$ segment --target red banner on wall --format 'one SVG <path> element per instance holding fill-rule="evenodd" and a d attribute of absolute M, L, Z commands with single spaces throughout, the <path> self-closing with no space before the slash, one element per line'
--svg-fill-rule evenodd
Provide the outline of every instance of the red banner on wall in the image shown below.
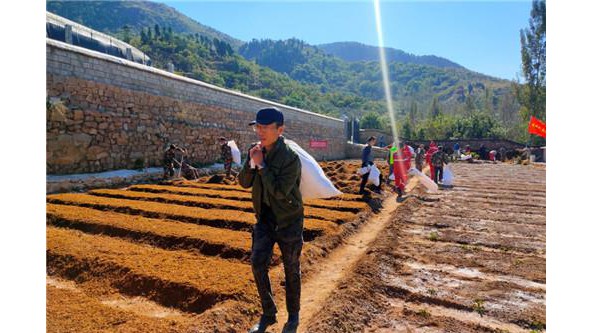
<path fill-rule="evenodd" d="M 546 124 L 543 122 L 532 116 L 531 117 L 528 128 L 528 132 L 532 134 L 533 134 L 546 138 Z"/>
<path fill-rule="evenodd" d="M 326 140 L 310 140 L 309 148 L 323 149 L 326 149 L 328 146 L 328 141 Z"/>

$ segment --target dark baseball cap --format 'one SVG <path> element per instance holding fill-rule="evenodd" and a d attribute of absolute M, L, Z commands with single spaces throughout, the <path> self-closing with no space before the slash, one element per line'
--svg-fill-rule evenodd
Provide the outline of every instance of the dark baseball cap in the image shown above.
<path fill-rule="evenodd" d="M 274 107 L 269 107 L 267 108 L 263 108 L 259 110 L 256 116 L 256 120 L 250 122 L 249 125 L 251 126 L 256 124 L 268 125 L 272 123 L 276 123 L 281 126 L 284 122 L 284 118 L 281 111 Z"/>

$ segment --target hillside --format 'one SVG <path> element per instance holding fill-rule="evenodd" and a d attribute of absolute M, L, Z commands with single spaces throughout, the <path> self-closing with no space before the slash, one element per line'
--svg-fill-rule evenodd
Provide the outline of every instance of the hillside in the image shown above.
<path fill-rule="evenodd" d="M 229 44 L 236 50 L 243 42 L 219 31 L 199 23 L 168 6 L 160 3 L 145 1 L 46 1 L 46 10 L 76 22 L 100 31 L 113 34 L 122 30 L 124 26 L 128 26 L 132 32 L 139 33 L 143 28 L 158 25 L 162 27 L 170 27 L 175 32 L 180 33 L 193 34 L 197 33 L 208 37 L 212 39 L 216 38 Z"/>
<path fill-rule="evenodd" d="M 502 109 L 501 100 L 511 92 L 511 82 L 471 71 L 453 63 L 449 66 L 440 66 L 423 64 L 432 58 L 410 56 L 400 61 L 391 61 L 388 66 L 392 90 L 397 109 L 404 115 L 410 103 L 414 102 L 418 104 L 420 110 L 428 111 L 434 97 L 440 105 L 442 113 L 453 114 L 464 108 L 488 109 L 496 114 Z M 336 56 L 329 55 L 320 48 L 305 43 L 295 38 L 283 41 L 256 40 L 243 44 L 239 49 L 239 53 L 248 60 L 254 61 L 259 65 L 271 68 L 301 82 L 319 85 L 323 91 L 337 91 L 353 94 L 367 99 L 379 101 L 384 98 L 383 84 L 379 63 L 375 61 L 360 61 L 348 62 Z M 440 58 L 443 65 L 447 59 Z M 364 49 L 370 52 L 371 47 Z M 466 106 L 467 102 L 474 105 Z"/>
<path fill-rule="evenodd" d="M 366 45 L 361 43 L 353 42 L 335 42 L 337 43 L 321 44 L 316 46 L 327 53 L 349 62 L 366 61 L 379 61 L 379 56 L 378 47 Z M 445 58 L 432 55 L 422 56 L 418 56 L 396 49 L 387 47 L 385 50 L 385 55 L 388 62 L 397 62 L 407 64 L 412 64 L 427 65 L 444 68 L 462 68 L 464 67 Z"/>
<path fill-rule="evenodd" d="M 245 44 L 220 32 L 215 35 L 211 33 L 214 29 L 201 25 L 166 5 L 147 2 L 114 2 L 49 2 L 48 7 L 59 13 L 66 13 L 66 18 L 85 24 L 94 29 L 111 34 L 136 47 L 150 56 L 155 67 L 166 68 L 168 63 L 173 63 L 177 74 L 292 106 L 337 117 L 347 116 L 362 119 L 361 127 L 389 128 L 385 104 L 382 78 L 379 63 L 371 60 L 349 62 L 298 39 L 280 40 L 254 40 Z M 394 60 L 388 66 L 394 103 L 401 133 L 408 138 L 467 136 L 507 136 L 513 138 L 518 132 L 518 104 L 513 92 L 512 82 L 495 78 L 468 70 L 443 58 L 413 56 L 400 51 L 393 53 Z M 205 33 L 192 31 L 183 22 L 193 22 L 192 29 L 200 27 Z M 370 54 L 373 48 L 365 46 L 361 49 Z M 147 22 L 159 22 L 151 25 Z M 350 43 L 335 43 L 345 45 Z"/>

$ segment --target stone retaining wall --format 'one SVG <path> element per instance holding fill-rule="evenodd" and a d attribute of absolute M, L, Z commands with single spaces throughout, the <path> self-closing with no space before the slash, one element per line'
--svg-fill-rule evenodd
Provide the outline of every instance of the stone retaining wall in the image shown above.
<path fill-rule="evenodd" d="M 340 159 L 345 157 L 345 127 L 342 120 L 317 114 L 224 89 L 129 61 L 48 39 L 46 43 L 47 72 L 46 145 L 48 174 L 65 174 L 136 168 L 141 164 L 145 166 L 161 166 L 164 149 L 172 142 L 188 149 L 190 161 L 206 164 L 215 162 L 221 153 L 216 139 L 221 136 L 235 140 L 243 152 L 256 138 L 255 133 L 246 125 L 253 120 L 258 109 L 269 106 L 279 107 L 285 115 L 286 137 L 295 141 L 318 159 Z M 309 149 L 309 140 L 328 140 L 328 149 Z"/>

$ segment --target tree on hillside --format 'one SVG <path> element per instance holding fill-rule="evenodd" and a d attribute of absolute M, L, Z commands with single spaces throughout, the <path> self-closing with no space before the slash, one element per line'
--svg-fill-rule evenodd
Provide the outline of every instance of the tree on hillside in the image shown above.
<path fill-rule="evenodd" d="M 123 26 L 122 31 L 122 40 L 127 43 L 129 43 L 132 37 L 131 31 L 131 27 L 127 24 Z"/>
<path fill-rule="evenodd" d="M 362 118 L 360 123 L 360 127 L 366 129 L 381 129 L 383 128 L 379 115 L 375 112 L 366 112 Z"/>
<path fill-rule="evenodd" d="M 534 0 L 532 4 L 531 16 L 529 20 L 529 28 L 520 30 L 522 65 L 522 73 L 525 79 L 525 85 L 519 95 L 521 105 L 528 109 L 522 115 L 525 121 L 532 115 L 540 119 L 545 119 L 546 87 L 546 6 L 545 1 Z"/>
<path fill-rule="evenodd" d="M 161 36 L 160 27 L 158 24 L 155 24 L 154 29 L 155 33 L 155 37 L 157 38 Z"/>
<path fill-rule="evenodd" d="M 418 104 L 415 102 L 417 101 L 412 101 L 411 104 L 410 108 L 409 117 L 410 124 L 412 128 L 414 127 L 418 119 Z"/>
<path fill-rule="evenodd" d="M 468 94 L 465 100 L 464 110 L 465 110 L 466 115 L 472 115 L 476 109 L 474 98 L 471 94 Z"/>
<path fill-rule="evenodd" d="M 491 91 L 489 88 L 485 88 L 484 91 L 484 99 L 483 97 L 484 103 L 483 101 L 484 106 L 484 110 L 489 114 L 493 116 L 496 116 L 493 106 L 493 100 L 492 96 Z"/>
<path fill-rule="evenodd" d="M 413 136 L 413 131 L 412 126 L 408 117 L 403 123 L 402 125 L 401 132 L 401 136 L 406 139 L 414 139 Z"/>
<path fill-rule="evenodd" d="M 430 115 L 433 119 L 438 117 L 442 114 L 438 101 L 437 97 L 435 96 L 433 99 L 430 110 Z"/>

